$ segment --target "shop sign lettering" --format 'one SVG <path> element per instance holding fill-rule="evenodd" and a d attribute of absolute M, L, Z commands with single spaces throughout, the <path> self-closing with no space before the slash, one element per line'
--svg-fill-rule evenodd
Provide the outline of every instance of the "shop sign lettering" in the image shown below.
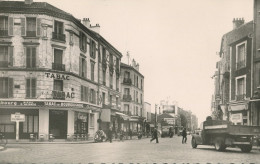
<path fill-rule="evenodd" d="M 70 80 L 68 75 L 59 74 L 51 73 L 46 72 L 45 74 L 47 78 L 51 78 L 61 80 Z"/>
<path fill-rule="evenodd" d="M 75 93 L 71 92 L 73 93 L 68 92 L 58 91 L 52 91 L 53 100 L 54 99 L 60 99 L 71 98 L 75 98 Z"/>

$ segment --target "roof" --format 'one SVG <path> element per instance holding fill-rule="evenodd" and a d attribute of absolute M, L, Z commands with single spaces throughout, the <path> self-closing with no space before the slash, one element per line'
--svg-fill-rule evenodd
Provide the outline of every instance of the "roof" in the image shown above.
<path fill-rule="evenodd" d="M 122 67 L 133 70 L 134 71 L 143 77 L 144 77 L 140 72 L 133 67 L 124 63 L 122 63 L 121 62 L 120 67 Z"/>
<path fill-rule="evenodd" d="M 122 58 L 122 54 L 105 39 L 99 34 L 89 29 L 82 24 L 80 20 L 76 18 L 71 14 L 64 11 L 46 2 L 33 2 L 31 5 L 27 4 L 26 5 L 24 1 L 0 1 L 0 12 L 3 13 L 30 14 L 42 14 L 51 16 L 67 20 L 73 22 L 88 34 L 92 37 L 98 39 L 104 43 L 111 47 L 111 49 L 115 51 Z"/>
<path fill-rule="evenodd" d="M 226 40 L 226 44 L 229 45 L 238 41 L 241 39 L 246 38 L 244 37 L 249 37 L 249 35 L 253 34 L 253 21 L 251 21 L 247 23 L 242 25 L 239 27 L 223 35 L 221 41 L 220 52 L 222 52 L 222 48 L 224 43 L 225 38 Z"/>

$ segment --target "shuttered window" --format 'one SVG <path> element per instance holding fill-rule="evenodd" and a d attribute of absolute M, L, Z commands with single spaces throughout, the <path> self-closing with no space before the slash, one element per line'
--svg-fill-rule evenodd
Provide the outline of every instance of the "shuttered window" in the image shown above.
<path fill-rule="evenodd" d="M 13 78 L 4 77 L 0 77 L 0 98 L 8 98 L 13 97 Z"/>
<path fill-rule="evenodd" d="M 87 60 L 86 62 L 85 58 L 81 57 L 79 57 L 79 76 L 83 77 L 87 77 Z"/>
<path fill-rule="evenodd" d="M 88 87 L 84 86 L 81 86 L 81 101 L 89 102 L 88 101 Z"/>
<path fill-rule="evenodd" d="M 0 16 L 0 36 L 8 36 L 8 17 L 6 16 Z"/>
<path fill-rule="evenodd" d="M 36 37 L 36 18 L 34 17 L 27 17 L 26 20 L 26 36 L 31 37 Z"/>
<path fill-rule="evenodd" d="M 25 48 L 26 50 L 26 67 L 29 68 L 35 68 L 36 66 L 36 47 L 27 47 Z"/>
<path fill-rule="evenodd" d="M 28 78 L 30 79 L 26 79 L 26 98 L 36 98 L 36 81 L 37 83 L 36 78 Z"/>
<path fill-rule="evenodd" d="M 95 63 L 93 62 L 91 62 L 91 80 L 94 81 L 94 77 L 95 69 Z"/>
<path fill-rule="evenodd" d="M 91 40 L 90 43 L 90 57 L 95 58 L 96 56 L 96 45 L 95 41 Z"/>
<path fill-rule="evenodd" d="M 82 32 L 80 32 L 80 41 L 79 39 L 80 43 L 80 49 L 85 52 L 87 51 L 87 39 L 86 35 Z"/>

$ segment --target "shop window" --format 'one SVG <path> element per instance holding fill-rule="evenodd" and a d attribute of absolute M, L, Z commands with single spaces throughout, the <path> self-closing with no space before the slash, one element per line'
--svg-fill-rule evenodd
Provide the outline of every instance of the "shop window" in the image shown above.
<path fill-rule="evenodd" d="M 37 82 L 35 78 L 30 78 L 32 79 L 26 79 L 26 98 L 36 98 L 36 82 Z"/>
<path fill-rule="evenodd" d="M 90 114 L 90 127 L 94 127 L 94 114 Z"/>
<path fill-rule="evenodd" d="M 8 98 L 13 97 L 13 78 L 4 77 L 0 77 L 0 98 Z"/>
<path fill-rule="evenodd" d="M 10 133 L 15 132 L 15 122 L 11 122 L 10 115 L 0 115 L 0 131 L 4 133 Z"/>
<path fill-rule="evenodd" d="M 9 46 L 0 46 L 0 67 L 9 67 L 13 66 L 13 47 Z"/>
<path fill-rule="evenodd" d="M 84 134 L 88 133 L 88 118 L 87 113 L 75 112 L 75 116 L 74 121 L 75 121 L 74 126 L 75 124 L 74 129 L 74 133 L 77 134 Z"/>
<path fill-rule="evenodd" d="M 28 115 L 26 115 L 25 118 L 25 122 L 23 122 L 23 133 L 37 133 L 38 131 L 38 125 L 39 127 L 38 122 L 38 116 Z"/>

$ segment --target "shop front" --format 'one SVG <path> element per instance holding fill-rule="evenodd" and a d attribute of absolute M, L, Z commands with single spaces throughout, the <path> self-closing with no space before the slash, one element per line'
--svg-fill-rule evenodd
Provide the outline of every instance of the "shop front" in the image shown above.
<path fill-rule="evenodd" d="M 239 104 L 230 104 L 229 107 L 229 117 L 231 122 L 236 125 L 248 125 L 250 124 L 249 119 L 249 113 L 248 106 L 250 106 L 246 103 L 241 103 Z"/>

